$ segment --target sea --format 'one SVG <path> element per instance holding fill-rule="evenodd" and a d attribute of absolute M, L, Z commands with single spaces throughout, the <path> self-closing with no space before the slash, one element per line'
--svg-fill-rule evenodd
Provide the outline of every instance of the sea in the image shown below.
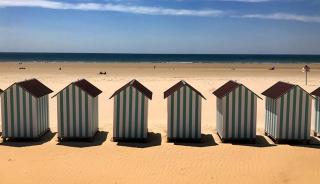
<path fill-rule="evenodd" d="M 320 55 L 292 55 L 254 54 L 138 54 L 116 53 L 32 53 L 0 52 L 0 62 L 69 62 L 90 62 L 113 63 L 320 63 Z"/>

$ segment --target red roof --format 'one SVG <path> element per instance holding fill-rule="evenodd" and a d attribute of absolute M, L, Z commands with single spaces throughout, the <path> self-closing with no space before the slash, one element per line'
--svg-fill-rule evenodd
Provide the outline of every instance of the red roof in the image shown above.
<path fill-rule="evenodd" d="M 311 95 L 313 95 L 319 97 L 320 97 L 320 87 L 318 88 L 312 92 L 311 91 Z"/>
<path fill-rule="evenodd" d="M 183 80 L 182 80 L 176 84 L 164 92 L 164 98 L 166 98 L 171 95 L 176 91 L 180 89 L 180 88 L 184 86 L 188 86 L 190 88 L 199 95 L 203 98 L 206 99 L 201 93 L 189 84 Z"/>
<path fill-rule="evenodd" d="M 2 91 L 4 90 L 0 89 L 0 93 L 4 92 Z"/>
<path fill-rule="evenodd" d="M 67 86 L 67 87 L 71 85 L 72 84 L 76 85 L 78 87 L 82 90 L 90 95 L 90 96 L 95 97 L 102 93 L 102 91 L 89 82 L 85 79 L 83 79 L 73 82 Z M 51 98 L 53 98 L 54 97 L 65 89 L 66 87 L 60 91 Z"/>
<path fill-rule="evenodd" d="M 213 94 L 219 98 L 221 98 L 225 96 L 236 89 L 237 88 L 241 86 L 245 87 L 247 89 L 257 96 L 258 98 L 263 99 L 260 97 L 252 91 L 242 84 L 239 83 L 235 81 L 229 80 L 231 81 L 229 81 L 213 92 Z"/>
<path fill-rule="evenodd" d="M 110 99 L 125 89 L 129 86 L 135 87 L 135 88 L 151 100 L 152 98 L 152 92 L 148 89 L 135 79 L 132 80 L 125 85 L 123 86 L 113 93 L 113 95 L 108 99 Z"/>
<path fill-rule="evenodd" d="M 271 98 L 276 99 L 282 96 L 292 89 L 292 88 L 296 86 L 296 85 L 280 81 L 278 82 L 266 90 L 262 93 L 263 95 L 268 97 Z"/>
<path fill-rule="evenodd" d="M 13 85 L 15 84 L 19 86 L 28 92 L 33 95 L 33 96 L 38 98 L 49 94 L 53 92 L 53 91 L 46 86 L 42 83 L 36 79 L 29 79 L 31 80 L 27 80 L 19 82 L 14 83 Z M 6 89 L 6 90 L 10 88 L 12 85 L 11 86 Z"/>

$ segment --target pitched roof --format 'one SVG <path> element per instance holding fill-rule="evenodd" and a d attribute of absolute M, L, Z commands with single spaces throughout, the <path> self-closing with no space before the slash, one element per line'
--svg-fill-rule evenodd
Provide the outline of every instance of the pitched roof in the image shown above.
<path fill-rule="evenodd" d="M 38 80 L 36 79 L 29 79 L 31 80 L 20 81 L 22 82 L 17 82 L 13 84 L 6 89 L 3 91 L 5 91 L 15 84 L 22 88 L 28 92 L 35 97 L 39 98 L 40 97 L 47 95 L 53 92 L 53 91 L 46 86 Z"/>
<path fill-rule="evenodd" d="M 133 79 L 122 87 L 118 89 L 118 90 L 113 93 L 113 95 L 108 99 L 110 99 L 125 89 L 129 86 L 135 87 L 135 88 L 151 100 L 152 98 L 152 92 L 148 89 L 135 79 Z"/>
<path fill-rule="evenodd" d="M 180 88 L 184 86 L 188 86 L 190 88 L 199 95 L 203 98 L 206 99 L 201 93 L 189 84 L 183 80 L 181 80 L 181 81 L 174 85 L 170 88 L 164 92 L 164 98 L 166 98 L 171 95 L 176 91 L 180 89 Z"/>
<path fill-rule="evenodd" d="M 4 90 L 0 89 L 0 94 L 4 92 L 2 91 Z"/>
<path fill-rule="evenodd" d="M 278 82 L 266 90 L 262 93 L 263 95 L 273 99 L 276 99 L 282 96 L 291 90 L 292 88 L 297 86 L 298 87 L 302 90 L 306 92 L 307 94 L 311 96 L 310 94 L 298 85 L 288 83 L 280 81 Z"/>
<path fill-rule="evenodd" d="M 319 97 L 320 97 L 320 87 L 316 89 L 312 92 L 311 91 L 311 95 L 313 95 Z"/>
<path fill-rule="evenodd" d="M 247 89 L 254 94 L 258 97 L 258 98 L 263 99 L 255 93 L 244 85 L 235 81 L 230 80 L 212 93 L 213 94 L 219 98 L 221 98 L 225 96 L 236 89 L 237 88 L 241 86 L 245 87 Z"/>
<path fill-rule="evenodd" d="M 61 92 L 66 88 L 72 84 L 76 85 L 78 87 L 90 95 L 90 96 L 95 97 L 102 93 L 102 91 L 89 82 L 85 79 L 82 79 L 71 83 L 56 94 L 52 97 L 52 98 L 59 94 Z"/>

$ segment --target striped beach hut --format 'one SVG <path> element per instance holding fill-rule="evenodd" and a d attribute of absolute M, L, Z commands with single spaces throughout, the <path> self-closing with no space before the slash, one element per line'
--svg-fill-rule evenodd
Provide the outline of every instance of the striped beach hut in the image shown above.
<path fill-rule="evenodd" d="M 205 97 L 197 90 L 186 82 L 182 80 L 164 92 L 164 99 L 168 98 L 167 99 L 167 135 L 168 141 L 179 140 L 201 140 L 201 104 L 202 98 L 205 99 Z"/>
<path fill-rule="evenodd" d="M 103 92 L 86 80 L 82 79 L 71 83 L 51 98 L 57 97 L 57 107 L 58 129 L 58 140 L 61 141 L 64 139 L 73 138 L 91 138 L 97 133 L 98 129 L 98 95 Z"/>
<path fill-rule="evenodd" d="M 282 140 L 297 140 L 301 141 L 310 139 L 311 113 L 312 96 L 302 88 L 300 86 L 280 81 L 272 86 L 268 89 L 262 93 L 266 98 L 266 102 L 265 107 L 266 111 L 265 122 L 265 133 L 276 141 L 278 142 Z"/>
<path fill-rule="evenodd" d="M 315 112 L 314 110 L 315 120 L 314 135 L 316 136 L 320 136 L 320 87 L 318 88 L 311 93 L 315 98 Z"/>
<path fill-rule="evenodd" d="M 2 137 L 5 141 L 8 138 L 38 138 L 49 130 L 49 110 L 48 95 L 53 91 L 36 79 L 31 79 L 20 82 L 16 82 L 6 89 L 4 91 L 1 95 L 1 99 L 2 127 Z"/>
<path fill-rule="evenodd" d="M 257 98 L 262 99 L 259 96 L 242 84 L 234 81 L 229 81 L 213 92 L 213 94 L 217 97 L 216 106 L 216 126 L 217 132 L 220 137 L 222 141 L 241 140 L 255 140 L 256 136 L 256 130 L 257 108 Z"/>
<path fill-rule="evenodd" d="M 148 135 L 148 101 L 152 99 L 152 92 L 136 80 L 134 79 L 116 91 L 114 93 L 110 98 L 114 98 L 114 107 L 113 130 L 113 141 L 126 140 L 143 140 L 147 139 Z"/>

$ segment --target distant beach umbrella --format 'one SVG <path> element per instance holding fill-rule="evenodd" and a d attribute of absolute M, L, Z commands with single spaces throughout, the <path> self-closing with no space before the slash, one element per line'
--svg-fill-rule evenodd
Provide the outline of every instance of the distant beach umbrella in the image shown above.
<path fill-rule="evenodd" d="M 305 74 L 305 83 L 307 86 L 307 75 L 309 71 L 310 73 L 310 67 L 307 65 L 306 65 L 302 68 L 302 72 L 306 73 Z"/>

